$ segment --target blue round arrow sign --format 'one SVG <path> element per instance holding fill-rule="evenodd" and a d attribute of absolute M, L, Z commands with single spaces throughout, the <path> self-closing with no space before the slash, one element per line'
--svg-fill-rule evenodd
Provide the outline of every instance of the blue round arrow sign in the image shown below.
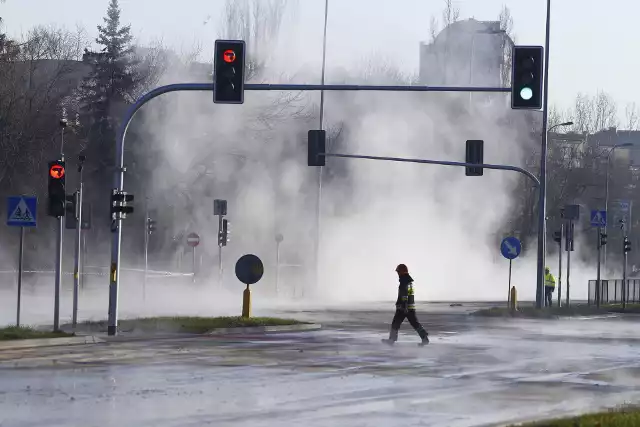
<path fill-rule="evenodd" d="M 520 240 L 513 236 L 504 238 L 502 242 L 500 247 L 501 253 L 504 257 L 511 260 L 517 258 L 521 252 L 522 247 Z"/>

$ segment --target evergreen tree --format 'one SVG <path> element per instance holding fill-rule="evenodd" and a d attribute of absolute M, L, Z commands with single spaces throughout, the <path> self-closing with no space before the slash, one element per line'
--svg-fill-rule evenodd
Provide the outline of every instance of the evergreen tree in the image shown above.
<path fill-rule="evenodd" d="M 110 0 L 104 25 L 98 25 L 98 36 L 95 40 L 100 47 L 95 51 L 85 50 L 83 61 L 91 65 L 92 69 L 81 85 L 81 119 L 85 144 L 87 180 L 91 187 L 88 192 L 93 203 L 96 216 L 103 218 L 108 207 L 108 196 L 112 183 L 115 154 L 114 146 L 118 124 L 126 107 L 131 101 L 130 93 L 134 90 L 137 83 L 136 64 L 133 54 L 132 38 L 129 25 L 121 25 L 118 0 Z"/>
<path fill-rule="evenodd" d="M 89 138 L 89 144 L 104 143 L 113 139 L 115 121 L 110 118 L 121 109 L 123 105 L 130 101 L 128 93 L 135 85 L 135 77 L 131 41 L 130 26 L 120 26 L 120 11 L 118 0 L 110 0 L 107 15 L 104 19 L 105 26 L 98 25 L 99 34 L 96 41 L 101 48 L 97 51 L 85 50 L 84 60 L 92 65 L 92 70 L 82 84 L 85 116 L 88 120 Z"/>

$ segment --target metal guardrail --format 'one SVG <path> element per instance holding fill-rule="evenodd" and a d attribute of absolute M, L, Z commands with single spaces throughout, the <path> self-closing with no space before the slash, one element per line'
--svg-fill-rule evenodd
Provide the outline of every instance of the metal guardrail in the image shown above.
<path fill-rule="evenodd" d="M 623 289 L 623 280 L 619 279 L 607 280 L 601 279 L 601 287 L 600 298 L 601 304 L 622 303 Z M 640 279 L 627 279 L 627 303 L 636 303 L 640 302 Z M 596 280 L 588 280 L 588 305 L 595 304 L 596 294 Z"/>

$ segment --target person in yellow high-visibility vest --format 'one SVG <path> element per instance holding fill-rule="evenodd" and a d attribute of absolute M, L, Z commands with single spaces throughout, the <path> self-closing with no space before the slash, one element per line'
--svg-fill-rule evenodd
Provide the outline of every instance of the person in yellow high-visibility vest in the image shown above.
<path fill-rule="evenodd" d="M 545 274 L 544 278 L 545 286 L 545 306 L 551 307 L 553 303 L 553 293 L 555 290 L 556 281 L 555 277 L 551 273 L 549 267 L 545 267 Z"/>

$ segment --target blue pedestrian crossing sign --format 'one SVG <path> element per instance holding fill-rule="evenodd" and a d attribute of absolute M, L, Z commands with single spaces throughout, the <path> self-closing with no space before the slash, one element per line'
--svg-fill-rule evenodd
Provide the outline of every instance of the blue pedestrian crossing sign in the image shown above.
<path fill-rule="evenodd" d="M 520 241 L 516 237 L 510 236 L 512 237 L 507 237 L 503 239 L 500 247 L 502 255 L 507 259 L 512 260 L 518 257 L 521 252 L 522 246 Z"/>
<path fill-rule="evenodd" d="M 33 196 L 9 196 L 7 199 L 7 226 L 24 227 L 36 227 L 37 223 L 37 197 Z"/>
<path fill-rule="evenodd" d="M 590 219 L 591 217 L 591 226 L 594 227 L 606 227 L 607 223 L 607 212 L 603 210 L 593 210 L 592 209 Z"/>

